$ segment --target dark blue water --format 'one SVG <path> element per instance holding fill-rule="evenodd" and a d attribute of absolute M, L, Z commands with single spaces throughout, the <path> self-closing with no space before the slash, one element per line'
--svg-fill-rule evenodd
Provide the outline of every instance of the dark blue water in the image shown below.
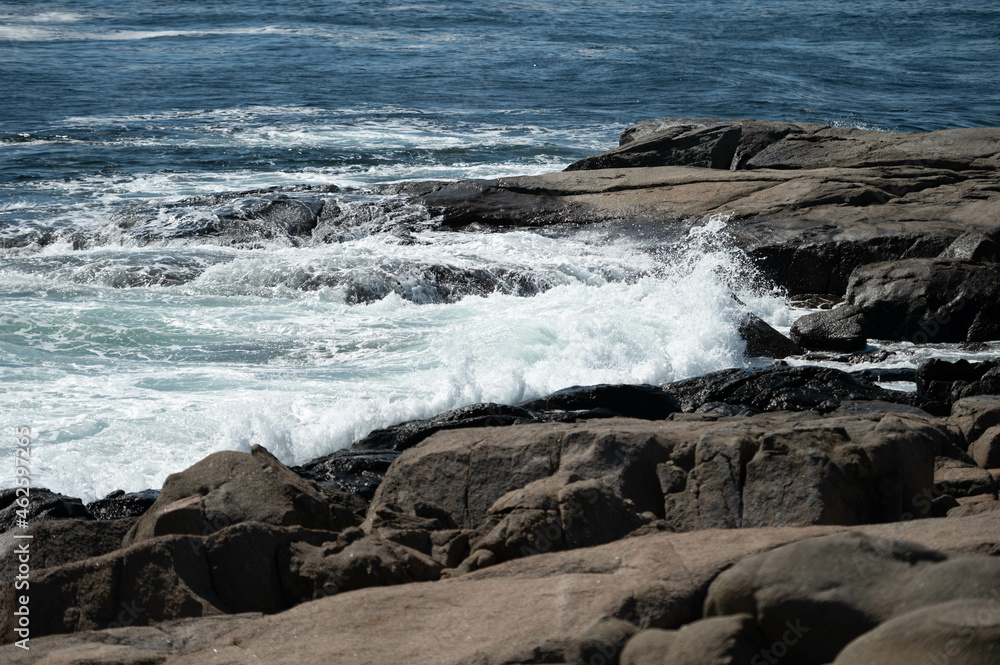
<path fill-rule="evenodd" d="M 410 3 L 382 0 L 330 2 L 280 0 L 233 2 L 140 0 L 127 2 L 0 3 L 0 140 L 57 139 L 42 149 L 2 149 L 1 196 L 17 196 L 16 184 L 91 174 L 208 170 L 294 170 L 336 162 L 361 169 L 374 164 L 475 164 L 537 159 L 540 154 L 567 161 L 614 141 L 616 131 L 633 122 L 663 116 L 711 116 L 803 120 L 901 130 L 922 130 L 1000 124 L 1000 8 L 969 0 L 950 3 L 889 0 L 870 2 L 544 2 L 482 3 L 469 1 Z M 367 144 L 363 140 L 340 146 L 308 141 L 226 145 L 217 138 L 259 127 L 308 129 L 365 123 L 412 123 L 426 131 L 474 134 L 482 128 L 507 130 L 498 140 L 454 147 Z M 291 107 L 299 112 L 247 113 L 231 123 L 204 111 Z M 59 143 L 60 136 L 80 143 Z"/>
<path fill-rule="evenodd" d="M 413 243 L 381 231 L 336 243 L 291 243 L 284 236 L 236 247 L 210 237 L 180 238 L 172 231 L 203 218 L 183 216 L 173 202 L 191 195 L 298 183 L 354 186 L 399 179 L 484 177 L 558 170 L 576 159 L 611 147 L 628 124 L 664 116 L 757 117 L 908 131 L 1000 124 L 1000 10 L 975 2 L 608 2 L 441 2 L 244 0 L 236 2 L 142 0 L 0 3 L 0 429 L 28 423 L 35 431 L 34 483 L 92 500 L 116 488 L 141 491 L 215 450 L 265 445 L 286 462 L 300 462 L 349 444 L 374 428 L 480 401 L 515 402 L 575 384 L 607 382 L 659 383 L 746 363 L 732 291 L 774 326 L 789 326 L 793 314 L 779 297 L 726 282 L 725 274 L 748 274 L 738 256 L 716 247 L 725 220 L 708 219 L 674 268 L 627 242 L 590 235 L 559 241 L 529 233 L 476 235 L 435 232 L 422 210 L 392 209 L 414 224 Z M 462 298 L 439 299 L 435 274 L 494 275 L 498 289 Z M 121 232 L 115 216 L 133 203 L 142 207 L 149 244 Z M 369 222 L 361 195 L 337 193 L 330 202 Z M 0 487 L 13 484 L 12 466 L 0 467 Z M 505 278 L 529 285 L 528 294 L 504 287 Z M 69 238 L 77 233 L 93 241 L 81 250 Z M 357 292 L 381 294 L 371 302 L 357 302 Z M 391 228 L 381 217 L 370 228 Z"/>

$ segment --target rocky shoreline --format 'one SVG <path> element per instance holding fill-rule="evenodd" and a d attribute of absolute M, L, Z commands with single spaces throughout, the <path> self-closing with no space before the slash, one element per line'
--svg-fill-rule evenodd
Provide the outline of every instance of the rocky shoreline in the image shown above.
<path fill-rule="evenodd" d="M 120 494 L 89 504 L 38 489 L 32 492 L 27 533 L 32 535 L 30 651 L 18 649 L 14 490 L 0 490 L 0 661 L 15 663 L 554 663 L 645 665 L 769 663 L 854 665 L 930 662 L 996 663 L 1000 655 L 1000 362 L 930 361 L 891 377 L 916 383 L 909 394 L 877 386 L 887 375 L 776 362 L 769 368 L 728 370 L 663 386 L 585 386 L 516 405 L 476 405 L 373 432 L 350 447 L 290 470 L 264 449 L 216 453 L 168 479 L 159 492 Z M 750 356 L 776 359 L 811 352 L 865 355 L 869 339 L 977 345 L 1000 339 L 1000 128 L 897 134 L 798 123 L 705 119 L 663 119 L 629 128 L 616 149 L 578 162 L 562 173 L 487 181 L 412 183 L 374 188 L 401 235 L 417 219 L 457 231 L 485 232 L 528 227 L 561 234 L 594 227 L 656 239 L 674 238 L 708 217 L 725 216 L 732 241 L 789 295 L 844 303 L 798 319 L 788 339 L 748 313 L 741 328 Z M 322 198 L 329 188 L 300 188 L 208 197 L 183 204 L 217 211 L 216 222 L 192 231 L 246 242 L 275 233 L 334 242 L 358 223 Z M 122 232 L 143 233 L 141 208 L 121 220 Z"/>

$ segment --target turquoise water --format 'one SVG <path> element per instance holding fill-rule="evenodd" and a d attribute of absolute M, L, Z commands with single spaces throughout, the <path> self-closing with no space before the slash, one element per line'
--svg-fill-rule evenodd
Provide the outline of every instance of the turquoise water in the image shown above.
<path fill-rule="evenodd" d="M 969 2 L 713 3 L 593 2 L 438 3 L 249 1 L 241 2 L 0 2 L 0 408 L 4 425 L 26 422 L 35 427 L 37 484 L 91 499 L 116 489 L 143 490 L 215 450 L 264 444 L 286 462 L 300 462 L 348 444 L 372 428 L 483 400 L 516 401 L 581 382 L 661 382 L 744 363 L 730 287 L 776 325 L 791 322 L 787 306 L 752 283 L 739 256 L 718 242 L 721 221 L 699 220 L 705 231 L 672 250 L 589 233 L 569 239 L 517 233 L 482 236 L 441 232 L 425 211 L 401 207 L 374 214 L 370 205 L 392 201 L 340 191 L 325 196 L 359 220 L 354 234 L 333 243 L 276 237 L 246 245 L 180 233 L 200 218 L 175 206 L 187 196 L 292 184 L 358 186 L 409 179 L 483 177 L 548 172 L 616 144 L 619 131 L 640 120 L 673 115 L 793 119 L 900 131 L 1000 124 L 1000 10 Z M 442 287 L 442 273 L 474 276 L 472 295 Z M 124 233 L 118 224 L 131 205 L 148 212 L 140 227 Z M 12 484 L 13 463 L 0 467 L 0 487 Z"/>

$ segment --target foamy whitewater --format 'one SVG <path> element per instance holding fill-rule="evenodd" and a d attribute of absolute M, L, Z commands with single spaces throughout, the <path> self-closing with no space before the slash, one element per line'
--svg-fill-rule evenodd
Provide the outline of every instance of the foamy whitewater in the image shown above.
<path fill-rule="evenodd" d="M 0 433 L 26 423 L 34 429 L 33 484 L 92 501 L 116 489 L 159 488 L 165 477 L 216 451 L 262 444 L 290 465 L 342 448 L 375 428 L 477 402 L 517 402 L 576 384 L 607 382 L 660 383 L 746 364 L 732 292 L 763 318 L 786 332 L 795 314 L 725 241 L 725 218 L 690 220 L 692 231 L 654 241 L 589 231 L 563 235 L 521 232 L 481 234 L 441 232 L 427 212 L 357 191 L 378 183 L 425 179 L 485 178 L 549 172 L 615 145 L 620 131 L 634 122 L 665 116 L 754 117 L 909 131 L 997 124 L 997 9 L 974 2 L 803 2 L 777 7 L 736 2 L 690 3 L 534 0 L 490 5 L 464 0 L 435 4 L 199 0 L 48 3 L 0 0 L 0 362 Z M 186 197 L 296 184 L 356 188 L 323 195 L 357 222 L 332 243 L 282 236 L 242 244 L 189 232 L 214 214 L 178 205 Z M 13 485 L 13 461 L 0 464 L 0 488 Z M 903 365 L 924 353 L 900 347 Z"/>

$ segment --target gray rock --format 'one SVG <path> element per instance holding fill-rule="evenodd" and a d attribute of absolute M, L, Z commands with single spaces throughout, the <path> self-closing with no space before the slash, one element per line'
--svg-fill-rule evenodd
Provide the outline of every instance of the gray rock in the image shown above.
<path fill-rule="evenodd" d="M 593 665 L 598 662 L 608 665 L 619 665 L 622 650 L 626 643 L 639 630 L 634 624 L 612 617 L 600 617 L 569 641 L 564 655 L 567 665 Z"/>
<path fill-rule="evenodd" d="M 832 665 L 910 665 L 916 662 L 947 663 L 960 663 L 964 665 L 992 665 L 1000 661 L 1000 613 L 996 600 L 957 600 L 952 602 L 917 609 L 886 622 L 848 644 L 835 659 Z"/>
<path fill-rule="evenodd" d="M 784 642 L 789 660 L 805 665 L 819 665 L 830 662 L 851 641 L 892 618 L 918 608 L 959 599 L 989 599 L 1000 580 L 1000 560 L 990 556 L 967 556 L 950 559 L 942 553 L 907 543 L 847 533 L 806 540 L 745 559 L 718 577 L 710 586 L 704 609 L 707 617 L 745 612 L 752 614 L 763 633 L 766 644 Z M 790 644 L 785 634 L 794 628 L 803 637 Z"/>

